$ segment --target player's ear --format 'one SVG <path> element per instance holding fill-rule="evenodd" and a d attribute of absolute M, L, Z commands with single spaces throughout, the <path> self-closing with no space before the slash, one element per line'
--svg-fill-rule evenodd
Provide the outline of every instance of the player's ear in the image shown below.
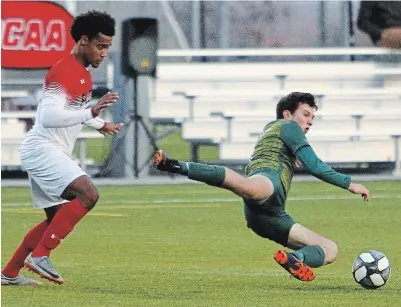
<path fill-rule="evenodd" d="M 82 35 L 80 39 L 80 41 L 81 45 L 85 45 L 85 46 L 89 44 L 89 40 L 87 36 L 86 35 Z"/>
<path fill-rule="evenodd" d="M 284 110 L 283 113 L 283 118 L 289 120 L 287 119 L 291 119 L 291 114 L 289 110 Z"/>

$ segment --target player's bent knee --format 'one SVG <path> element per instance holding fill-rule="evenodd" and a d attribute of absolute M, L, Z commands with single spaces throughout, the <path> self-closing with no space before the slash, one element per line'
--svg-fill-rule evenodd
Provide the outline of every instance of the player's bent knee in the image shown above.
<path fill-rule="evenodd" d="M 90 210 L 95 206 L 99 198 L 99 194 L 95 188 L 94 190 L 87 194 L 87 205 L 88 203 L 87 209 Z"/>
<path fill-rule="evenodd" d="M 96 205 L 97 202 L 99 198 L 99 193 L 96 191 L 90 195 L 89 196 L 89 201 L 93 206 Z"/>
<path fill-rule="evenodd" d="M 96 188 L 94 187 L 92 188 L 88 188 L 83 194 L 78 197 L 82 203 L 82 204 L 87 210 L 91 210 L 96 204 L 99 198 L 99 194 Z"/>
<path fill-rule="evenodd" d="M 328 240 L 325 242 L 325 246 L 323 248 L 325 252 L 325 263 L 328 264 L 329 264 L 335 261 L 337 257 L 338 253 L 338 245 L 334 242 L 330 240 Z"/>
<path fill-rule="evenodd" d="M 70 193 L 80 200 L 82 204 L 87 210 L 91 210 L 96 204 L 99 198 L 99 194 L 98 191 L 91 181 L 88 176 L 80 176 L 73 181 L 67 188 L 63 193 L 63 195 Z"/>

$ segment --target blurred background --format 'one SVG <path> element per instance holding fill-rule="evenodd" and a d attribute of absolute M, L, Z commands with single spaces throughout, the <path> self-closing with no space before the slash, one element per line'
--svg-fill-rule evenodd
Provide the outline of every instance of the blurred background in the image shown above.
<path fill-rule="evenodd" d="M 294 47 L 345 46 L 348 42 L 348 31 L 349 3 L 351 3 L 353 18 L 356 22 L 360 1 L 194 1 L 62 1 L 58 2 L 78 14 L 95 8 L 109 13 L 116 18 L 118 25 L 126 18 L 147 16 L 157 18 L 160 26 L 159 45 L 160 49 L 197 48 L 233 48 Z M 371 46 L 368 36 L 355 28 L 356 34 L 356 46 Z M 120 51 L 120 44 L 114 44 L 112 51 Z M 116 37 L 120 35 L 118 30 Z"/>
<path fill-rule="evenodd" d="M 102 115 L 106 120 L 126 123 L 126 128 L 113 138 L 101 138 L 96 131 L 85 128 L 74 152 L 75 158 L 91 176 L 131 179 L 161 174 L 148 167 L 155 149 L 162 148 L 175 158 L 226 165 L 242 171 L 264 125 L 275 117 L 275 105 L 280 98 L 293 91 L 303 91 L 315 94 L 319 104 L 315 126 L 308 139 L 322 160 L 329 162 L 334 168 L 356 173 L 398 176 L 400 172 L 399 139 L 401 132 L 401 81 L 400 48 L 384 48 L 370 38 L 370 34 L 361 29 L 360 11 L 361 1 L 53 1 L 63 7 L 73 16 L 94 9 L 107 12 L 117 20 L 117 30 L 109 57 L 97 70 L 91 68 L 95 101 L 109 89 L 120 92 L 121 102 Z M 36 106 L 40 100 L 42 82 L 47 69 L 2 69 L 1 75 L 2 89 L 1 101 L 2 119 L 2 178 L 25 177 L 20 167 L 18 148 L 23 137 L 34 123 Z M 129 38 L 122 36 L 122 24 L 125 19 L 150 18 L 157 22 L 157 35 L 152 38 L 157 50 L 157 56 L 149 61 L 156 66 L 153 72 L 130 76 L 124 73 L 122 47 Z M 400 10 L 389 16 L 396 20 L 388 27 L 401 26 Z M 387 16 L 380 7 L 375 9 L 380 15 L 380 20 Z M 152 54 L 137 55 L 148 59 Z"/>

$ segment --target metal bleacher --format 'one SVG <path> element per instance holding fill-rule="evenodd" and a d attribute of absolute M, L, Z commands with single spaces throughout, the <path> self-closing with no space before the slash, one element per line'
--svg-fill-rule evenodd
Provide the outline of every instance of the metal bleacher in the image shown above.
<path fill-rule="evenodd" d="M 260 132 L 268 122 L 275 119 L 275 108 L 279 99 L 290 92 L 297 91 L 309 92 L 315 95 L 319 106 L 313 126 L 307 137 L 310 143 L 320 158 L 328 163 L 357 166 L 378 163 L 389 163 L 394 165 L 396 173 L 400 171 L 399 139 L 401 135 L 401 65 L 381 65 L 372 61 L 358 62 L 345 62 L 334 62 L 230 63 L 166 63 L 160 65 L 155 98 L 151 103 L 150 118 L 157 124 L 175 124 L 181 126 L 181 137 L 192 145 L 192 160 L 198 160 L 197 149 L 203 145 L 214 145 L 219 147 L 219 161 L 224 164 L 246 164 L 252 152 Z"/>
<path fill-rule="evenodd" d="M 332 164 L 340 163 L 356 166 L 383 163 L 392 164 L 396 173 L 401 173 L 400 150 L 399 139 L 401 135 L 401 65 L 396 63 L 391 65 L 386 65 L 367 60 L 358 62 L 345 61 L 273 62 L 188 62 L 188 57 L 199 56 L 248 56 L 341 55 L 359 54 L 372 56 L 395 52 L 379 48 L 315 48 L 311 49 L 271 49 L 251 50 L 247 49 L 227 50 L 158 50 L 159 60 L 154 96 L 149 103 L 149 120 L 156 125 L 172 125 L 180 127 L 182 138 L 191 144 L 192 161 L 198 160 L 198 148 L 206 144 L 219 147 L 219 159 L 222 164 L 246 164 L 261 131 L 267 122 L 275 119 L 275 108 L 279 99 L 290 92 L 297 91 L 309 92 L 315 95 L 319 106 L 313 126 L 307 136 L 308 140 L 322 160 Z M 25 122 L 35 116 L 33 111 L 20 111 L 16 112 L 2 112 L 2 168 L 7 167 L 19 166 L 18 147 L 27 130 Z M 80 164 L 85 165 L 85 140 L 100 136 L 99 134 L 82 135 L 80 139 Z M 12 97 L 25 96 L 24 89 L 5 91 L 2 83 L 2 98 L 8 95 Z M 182 61 L 163 61 L 164 57 L 182 58 Z"/>
<path fill-rule="evenodd" d="M 2 119 L 1 124 L 1 136 L 2 150 L 1 154 L 2 164 L 6 164 L 10 167 L 16 167 L 20 165 L 20 160 L 18 152 L 21 142 L 24 137 L 26 133 L 25 128 L 25 124 L 13 118 L 14 119 Z"/>

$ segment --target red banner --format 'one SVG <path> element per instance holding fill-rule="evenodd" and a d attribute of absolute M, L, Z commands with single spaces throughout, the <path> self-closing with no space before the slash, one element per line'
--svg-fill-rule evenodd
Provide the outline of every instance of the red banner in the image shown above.
<path fill-rule="evenodd" d="M 70 53 L 75 43 L 70 33 L 70 28 L 74 18 L 62 7 L 57 4 L 50 2 L 14 1 L 1 1 L 1 8 L 2 35 L 1 64 L 2 68 L 36 69 L 43 68 L 49 68 L 65 55 Z"/>

